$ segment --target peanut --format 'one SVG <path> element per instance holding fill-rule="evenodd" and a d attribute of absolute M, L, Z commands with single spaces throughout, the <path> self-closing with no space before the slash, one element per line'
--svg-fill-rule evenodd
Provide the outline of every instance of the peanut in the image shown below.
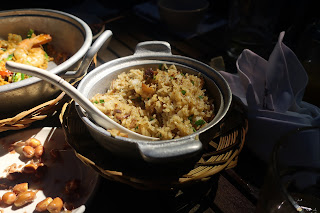
<path fill-rule="evenodd" d="M 36 205 L 36 210 L 40 212 L 46 211 L 48 206 L 53 200 L 51 197 L 48 197 L 46 198 L 40 202 Z"/>
<path fill-rule="evenodd" d="M 11 192 L 6 192 L 4 195 L 3 193 L 2 200 L 5 204 L 10 205 L 14 203 L 17 197 L 15 193 Z"/>
<path fill-rule="evenodd" d="M 30 147 L 36 148 L 37 146 L 41 145 L 41 143 L 38 139 L 34 138 L 29 138 L 31 139 L 27 140 L 27 145 L 32 146 Z"/>
<path fill-rule="evenodd" d="M 23 192 L 19 194 L 18 194 L 17 198 L 14 203 L 14 204 L 16 207 L 20 207 L 24 205 L 33 201 L 36 197 L 36 193 L 32 191 L 27 191 Z"/>
<path fill-rule="evenodd" d="M 35 153 L 35 149 L 33 147 L 29 146 L 24 146 L 23 148 L 23 152 L 24 156 L 28 158 L 32 158 L 33 157 Z"/>
<path fill-rule="evenodd" d="M 44 149 L 45 148 L 41 145 L 40 145 L 35 148 L 35 152 L 34 153 L 35 157 L 39 158 L 43 155 Z"/>
<path fill-rule="evenodd" d="M 38 167 L 38 166 L 32 163 L 25 165 L 22 170 L 24 172 L 22 173 L 30 174 L 35 173 Z"/>
<path fill-rule="evenodd" d="M 28 190 L 28 183 L 19 183 L 21 184 L 17 184 L 12 188 L 14 189 L 12 189 L 15 194 L 17 195 L 22 192 L 24 192 Z"/>
<path fill-rule="evenodd" d="M 51 213 L 60 213 L 61 210 L 63 206 L 63 200 L 62 202 L 61 198 L 57 197 L 47 206 L 47 210 Z"/>

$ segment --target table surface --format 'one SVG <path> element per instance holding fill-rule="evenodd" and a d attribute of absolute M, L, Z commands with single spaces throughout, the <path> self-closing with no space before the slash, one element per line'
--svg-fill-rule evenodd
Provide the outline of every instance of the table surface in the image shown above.
<path fill-rule="evenodd" d="M 223 171 L 215 176 L 209 181 L 201 185 L 192 187 L 186 194 L 187 198 L 182 201 L 175 199 L 168 192 L 150 191 L 146 191 L 135 189 L 130 186 L 120 183 L 111 181 L 101 178 L 98 190 L 88 205 L 86 212 L 124 212 L 128 211 L 147 212 L 182 212 L 231 213 L 235 212 L 239 213 L 243 212 L 247 213 L 254 212 L 258 200 L 259 190 L 262 185 L 267 166 L 251 153 L 245 145 L 239 156 L 238 164 L 235 168 Z M 166 41 L 170 43 L 173 54 L 186 56 L 200 61 L 212 66 L 212 59 L 218 57 L 223 57 L 225 70 L 229 72 L 236 72 L 235 59 L 230 57 L 226 51 L 229 39 L 226 28 L 226 22 L 224 18 L 211 16 L 207 17 L 206 21 L 209 30 L 196 33 L 179 33 L 171 31 L 156 18 L 135 10 L 126 10 L 119 13 L 108 16 L 100 17 L 105 27 L 113 32 L 112 40 L 106 49 L 102 49 L 98 55 L 97 66 L 108 61 L 133 54 L 136 46 L 139 42 L 155 40 Z M 35 128 L 41 126 L 61 126 L 57 115 L 44 120 L 35 122 L 30 128 Z M 264 49 L 261 53 L 267 55 L 269 50 Z"/>

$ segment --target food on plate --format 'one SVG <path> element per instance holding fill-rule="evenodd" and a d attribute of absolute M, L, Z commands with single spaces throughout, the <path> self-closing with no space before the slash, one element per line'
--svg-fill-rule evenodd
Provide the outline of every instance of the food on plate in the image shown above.
<path fill-rule="evenodd" d="M 33 191 L 29 190 L 29 185 L 26 181 L 22 183 L 16 184 L 12 189 L 12 190 L 5 193 L 0 198 L 0 202 L 1 200 L 7 205 L 13 205 L 17 207 L 21 207 L 28 204 L 29 203 L 33 202 L 36 198 L 37 191 Z M 53 199 L 50 197 L 46 197 L 45 199 L 39 202 L 36 206 L 36 211 L 43 212 L 43 211 L 47 211 L 51 213 L 57 213 L 61 212 L 62 208 L 64 207 L 64 203 L 60 197 L 55 197 L 57 198 Z M 68 181 L 65 187 L 69 190 L 68 191 L 63 193 L 70 195 L 71 195 L 80 188 L 80 181 L 76 179 L 71 179 L 73 180 Z"/>
<path fill-rule="evenodd" d="M 0 184 L 0 209 L 3 208 L 5 213 L 7 209 L 17 210 L 17 212 L 34 212 L 32 211 L 56 213 L 65 212 L 72 212 L 82 203 L 81 199 L 88 195 L 87 186 L 82 183 L 82 178 L 76 173 L 69 175 L 62 174 L 62 176 L 58 175 L 67 163 L 69 164 L 68 168 L 72 170 L 74 166 L 74 162 L 69 161 L 76 158 L 74 153 L 67 144 L 61 144 L 57 147 L 55 144 L 45 143 L 38 140 L 36 135 L 21 140 L 15 139 L 11 141 L 7 140 L 0 141 L 0 146 L 9 152 L 7 154 L 11 160 L 14 154 L 19 160 L 18 162 L 9 162 L 1 171 L 4 182 Z M 31 158 L 24 157 L 23 150 L 25 147 L 34 148 L 34 156 Z M 49 153 L 44 153 L 44 144 Z M 36 156 L 40 147 L 39 157 Z M 47 183 L 52 183 L 47 189 Z M 51 138 L 52 142 L 59 143 Z"/>
<path fill-rule="evenodd" d="M 33 202 L 36 197 L 36 192 L 30 191 L 24 191 L 26 192 L 22 192 L 18 194 L 16 200 L 15 199 L 14 204 L 16 207 L 20 207 L 27 204 L 28 203 L 29 203 Z"/>
<path fill-rule="evenodd" d="M 34 156 L 37 158 L 39 158 L 43 155 L 44 149 L 45 148 L 41 145 L 40 145 L 36 147 L 35 150 Z"/>
<path fill-rule="evenodd" d="M 48 56 L 44 48 L 43 44 L 46 44 L 52 40 L 52 37 L 48 34 L 42 34 L 36 35 L 33 30 L 30 30 L 27 35 L 27 38 L 23 39 L 21 35 L 10 33 L 8 35 L 8 40 L 0 40 L 0 85 L 6 84 L 19 81 L 31 77 L 27 75 L 22 73 L 15 73 L 10 71 L 6 69 L 5 65 L 6 61 L 12 60 L 16 62 L 33 66 L 43 69 L 47 69 L 48 62 L 53 60 L 53 58 Z"/>
<path fill-rule="evenodd" d="M 3 202 L 8 205 L 15 205 L 16 207 L 20 207 L 27 204 L 27 203 L 31 203 L 36 197 L 36 192 L 30 191 L 28 188 L 28 183 L 19 183 L 21 184 L 16 184 L 12 189 L 12 191 L 9 191 L 3 194 L 2 199 Z"/>
<path fill-rule="evenodd" d="M 48 205 L 54 200 L 50 197 L 48 197 L 38 203 L 36 206 L 36 211 L 42 212 L 47 210 Z"/>
<path fill-rule="evenodd" d="M 164 64 L 159 66 L 156 70 L 150 69 L 130 69 L 129 72 L 124 72 L 119 75 L 117 79 L 113 80 L 110 87 L 105 94 L 97 94 L 90 100 L 94 105 L 105 114 L 118 123 L 127 128 L 143 135 L 160 138 L 162 140 L 182 137 L 193 133 L 206 125 L 214 118 L 214 108 L 213 103 L 206 94 L 204 87 L 204 80 L 200 74 L 194 75 L 177 70 L 175 65 L 168 66 Z M 112 130 L 108 130 L 113 135 L 119 135 L 117 131 Z"/>
<path fill-rule="evenodd" d="M 43 166 L 44 166 L 44 164 L 40 162 L 34 163 L 36 162 L 31 162 L 27 164 L 22 168 L 22 173 L 29 174 L 36 174 L 39 168 Z"/>
<path fill-rule="evenodd" d="M 4 172 L 11 173 L 15 172 L 17 169 L 17 165 L 18 164 L 14 163 L 8 167 Z"/>
<path fill-rule="evenodd" d="M 15 201 L 17 196 L 16 195 L 14 192 L 5 192 L 7 193 L 3 194 L 2 199 L 3 203 L 7 204 L 8 205 L 12 205 Z"/>
<path fill-rule="evenodd" d="M 36 205 L 36 211 L 42 212 L 47 211 L 51 213 L 57 213 L 61 212 L 62 209 L 64 204 L 63 203 L 62 199 L 59 197 L 57 197 L 53 199 L 51 197 L 47 197 Z"/>
<path fill-rule="evenodd" d="M 31 138 L 26 141 L 26 145 L 28 145 L 34 148 L 35 148 L 40 145 L 41 145 L 41 143 L 38 139 L 34 138 Z"/>
<path fill-rule="evenodd" d="M 26 192 L 28 189 L 28 183 L 19 183 L 21 184 L 16 184 L 13 188 L 12 190 L 16 195 L 22 192 Z"/>
<path fill-rule="evenodd" d="M 47 210 L 51 213 L 59 213 L 61 210 L 63 206 L 63 202 L 61 198 L 59 197 L 55 197 L 57 198 L 54 198 L 52 202 L 51 201 L 47 207 Z"/>
<path fill-rule="evenodd" d="M 27 158 L 31 158 L 35 157 L 40 159 L 44 152 L 44 148 L 41 144 L 39 140 L 35 138 L 29 138 L 27 141 L 23 142 L 23 141 L 12 144 L 17 147 L 23 147 L 22 150 L 23 155 Z"/>
<path fill-rule="evenodd" d="M 29 146 L 24 146 L 23 149 L 23 153 L 25 157 L 29 158 L 33 158 L 35 151 L 35 149 L 33 147 Z"/>

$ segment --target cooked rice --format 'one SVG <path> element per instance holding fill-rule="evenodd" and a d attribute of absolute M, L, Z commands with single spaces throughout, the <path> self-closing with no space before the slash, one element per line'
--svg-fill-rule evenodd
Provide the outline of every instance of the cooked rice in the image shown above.
<path fill-rule="evenodd" d="M 200 76 L 179 72 L 173 64 L 169 68 L 165 65 L 161 65 L 161 69 L 154 71 L 151 69 L 144 70 L 136 69 L 132 69 L 127 73 L 125 72 L 120 74 L 117 79 L 113 80 L 109 90 L 104 94 L 96 94 L 91 100 L 102 112 L 123 126 L 133 131 L 147 136 L 156 137 L 164 140 L 182 137 L 191 134 L 206 125 L 214 118 L 213 105 L 205 93 L 204 80 Z"/>

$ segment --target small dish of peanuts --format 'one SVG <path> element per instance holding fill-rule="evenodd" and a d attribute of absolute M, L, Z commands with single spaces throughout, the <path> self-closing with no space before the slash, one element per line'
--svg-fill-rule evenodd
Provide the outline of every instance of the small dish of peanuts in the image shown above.
<path fill-rule="evenodd" d="M 45 127 L 43 128 L 25 130 L 0 138 L 0 213 L 23 212 L 37 212 L 58 213 L 62 212 L 75 213 L 81 213 L 85 211 L 86 204 L 89 199 L 93 195 L 99 179 L 99 175 L 79 160 L 72 149 L 65 141 L 63 130 L 59 128 Z"/>

